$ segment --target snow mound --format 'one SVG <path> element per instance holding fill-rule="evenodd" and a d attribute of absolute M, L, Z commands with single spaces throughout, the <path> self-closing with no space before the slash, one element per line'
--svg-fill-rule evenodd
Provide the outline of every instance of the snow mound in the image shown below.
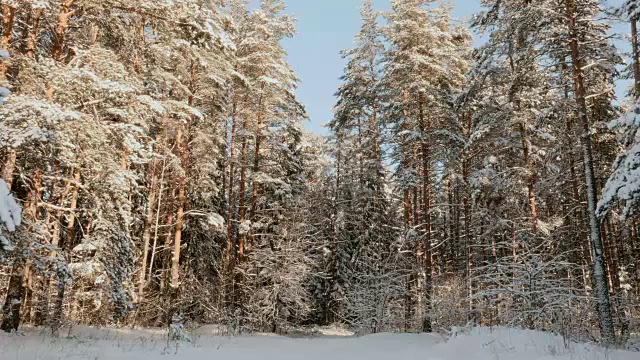
<path fill-rule="evenodd" d="M 21 224 L 21 215 L 22 211 L 20 206 L 19 206 L 14 198 L 11 194 L 6 182 L 4 180 L 0 180 L 0 219 L 8 231 L 11 232 L 15 231 L 17 227 Z"/>
<path fill-rule="evenodd" d="M 606 349 L 591 344 L 580 344 L 569 341 L 558 335 L 536 331 L 502 328 L 475 328 L 468 333 L 456 335 L 443 344 L 436 346 L 435 351 L 444 355 L 440 359 L 472 359 L 529 360 L 574 359 L 587 360 L 625 360 L 640 359 L 640 354 Z"/>
<path fill-rule="evenodd" d="M 602 360 L 636 360 L 640 358 L 639 353 L 603 349 L 593 345 L 566 342 L 559 336 L 540 332 L 502 328 L 489 329 L 479 328 L 457 334 L 448 340 L 433 334 L 377 334 L 360 337 L 332 337 L 292 338 L 272 336 L 228 337 L 208 335 L 220 331 L 220 327 L 206 325 L 197 330 L 201 336 L 190 342 L 167 341 L 166 330 L 120 329 L 97 329 L 86 327 L 76 327 L 68 331 L 61 331 L 62 338 L 56 338 L 29 329 L 23 334 L 0 334 L 0 359 L 5 360 L 36 359 L 41 360 L 55 359 L 128 360 L 178 359 L 183 360 L 234 359 L 239 360 L 252 359 L 275 360 L 356 360 L 360 359 L 373 360 L 406 359 L 435 360 Z"/>
<path fill-rule="evenodd" d="M 10 232 L 15 231 L 17 227 L 21 225 L 22 219 L 22 209 L 10 192 L 10 190 L 6 182 L 0 179 L 0 250 L 9 251 L 13 251 L 13 246 L 11 243 L 6 237 L 2 236 L 2 232 L 3 228 Z"/>
<path fill-rule="evenodd" d="M 332 326 L 327 326 L 319 327 L 317 333 L 322 336 L 343 337 L 347 337 L 354 336 L 356 332 L 334 325 L 330 325 Z"/>

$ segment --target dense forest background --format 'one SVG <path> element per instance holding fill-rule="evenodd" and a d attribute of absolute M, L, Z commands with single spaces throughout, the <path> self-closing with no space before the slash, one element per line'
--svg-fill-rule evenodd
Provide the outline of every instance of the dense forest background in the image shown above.
<path fill-rule="evenodd" d="M 365 333 L 384 331 L 438 331 L 468 324 L 517 326 L 557 332 L 569 337 L 622 343 L 640 327 L 640 227 L 638 214 L 640 194 L 640 106 L 633 105 L 640 94 L 640 71 L 637 24 L 640 1 L 628 0 L 621 9 L 609 9 L 596 0 L 482 0 L 484 11 L 474 16 L 471 27 L 489 40 L 473 50 L 471 29 L 451 18 L 451 7 L 429 0 L 392 0 L 392 11 L 380 14 L 365 0 L 355 47 L 342 53 L 347 61 L 328 138 L 305 132 L 306 111 L 296 97 L 297 76 L 287 62 L 282 40 L 295 35 L 295 19 L 287 14 L 283 0 L 262 0 L 255 10 L 246 0 L 3 0 L 0 41 L 0 160 L 2 177 L 24 210 L 20 227 L 5 226 L 0 240 L 0 291 L 3 331 L 15 331 L 22 323 L 55 329 L 70 323 L 100 326 L 166 326 L 170 323 L 223 323 L 238 332 L 269 331 L 285 333 L 295 328 L 338 323 Z M 632 54 L 623 54 L 613 46 L 611 27 L 616 20 L 629 23 Z M 628 99 L 617 99 L 613 88 L 623 79 L 634 79 Z"/>

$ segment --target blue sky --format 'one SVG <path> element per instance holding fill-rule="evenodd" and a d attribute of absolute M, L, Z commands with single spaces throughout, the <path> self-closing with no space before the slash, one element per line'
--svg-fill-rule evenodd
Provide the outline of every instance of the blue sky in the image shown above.
<path fill-rule="evenodd" d="M 332 118 L 332 108 L 335 102 L 334 94 L 340 84 L 339 78 L 342 74 L 345 63 L 338 54 L 341 50 L 353 47 L 353 39 L 360 28 L 360 8 L 363 0 L 287 0 L 288 8 L 286 12 L 294 15 L 298 18 L 297 28 L 298 32 L 295 38 L 286 41 L 285 45 L 289 55 L 289 60 L 302 81 L 298 93 L 299 99 L 306 107 L 310 117 L 308 128 L 317 133 L 326 133 L 322 126 Z M 455 10 L 455 16 L 459 18 L 468 17 L 480 10 L 479 0 L 457 0 Z M 390 0 L 374 0 L 374 5 L 377 9 L 385 10 L 390 8 Z"/>
<path fill-rule="evenodd" d="M 362 4 L 362 0 L 287 0 L 288 8 L 286 12 L 294 15 L 298 18 L 297 28 L 298 32 L 295 38 L 287 40 L 285 46 L 289 54 L 289 60 L 302 81 L 298 93 L 299 99 L 306 107 L 310 117 L 307 127 L 316 133 L 327 134 L 322 125 L 328 122 L 332 116 L 332 108 L 335 102 L 334 94 L 340 84 L 339 78 L 342 74 L 345 63 L 338 54 L 341 50 L 353 47 L 353 39 L 361 27 L 359 10 Z M 473 14 L 481 10 L 480 0 L 456 0 L 450 2 L 454 4 L 454 16 L 462 21 L 469 19 Z M 374 0 L 374 6 L 380 10 L 386 10 L 390 8 L 390 0 Z M 608 0 L 609 6 L 622 0 Z M 618 26 L 615 30 L 626 31 L 626 27 Z"/>

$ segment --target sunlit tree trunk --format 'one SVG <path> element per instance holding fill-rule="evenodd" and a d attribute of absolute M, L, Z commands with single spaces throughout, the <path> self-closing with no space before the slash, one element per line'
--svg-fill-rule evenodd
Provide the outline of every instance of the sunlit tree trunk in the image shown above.
<path fill-rule="evenodd" d="M 150 185 L 149 194 L 145 206 L 145 214 L 143 236 L 142 238 L 143 242 L 142 256 L 138 282 L 138 292 L 139 302 L 142 302 L 144 295 L 144 289 L 146 282 L 146 269 L 148 261 L 148 257 L 153 223 L 153 217 L 158 189 L 157 172 L 157 161 L 154 157 L 150 166 Z"/>
<path fill-rule="evenodd" d="M 78 9 L 71 9 L 77 0 L 62 0 L 54 35 L 53 40 L 52 57 L 57 61 L 62 62 L 64 55 L 64 47 L 67 30 L 70 24 L 70 19 L 77 13 Z"/>
<path fill-rule="evenodd" d="M 171 275 L 171 280 L 170 284 L 171 288 L 175 290 L 179 288 L 180 284 L 180 261 L 182 241 L 182 234 L 184 223 L 184 217 L 186 202 L 186 190 L 188 179 L 189 159 L 190 155 L 189 146 L 191 131 L 191 123 L 193 116 L 191 116 L 184 126 L 184 134 L 182 127 L 178 132 L 176 146 L 179 152 L 184 174 L 179 181 L 178 199 L 177 200 L 178 206 L 176 215 L 176 219 L 174 243 L 172 256 Z M 190 87 L 191 94 L 189 95 L 188 104 L 193 107 L 195 100 L 194 95 L 196 91 L 196 63 L 192 61 L 190 67 Z"/>

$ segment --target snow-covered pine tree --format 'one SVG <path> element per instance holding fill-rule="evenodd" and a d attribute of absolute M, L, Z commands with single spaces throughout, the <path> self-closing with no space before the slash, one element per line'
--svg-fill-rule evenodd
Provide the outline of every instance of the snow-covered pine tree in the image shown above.
<path fill-rule="evenodd" d="M 400 177 L 399 181 L 404 192 L 405 220 L 409 233 L 420 234 L 415 239 L 416 273 L 420 274 L 417 279 L 418 309 L 422 330 L 428 332 L 432 330 L 431 311 L 431 299 L 433 284 L 433 215 L 435 210 L 432 205 L 436 186 L 435 157 L 442 154 L 433 146 L 446 119 L 447 103 L 452 90 L 462 87 L 464 72 L 465 53 L 460 38 L 468 37 L 452 24 L 450 14 L 451 8 L 445 5 L 434 6 L 433 1 L 417 0 L 397 0 L 392 2 L 392 10 L 387 16 L 389 23 L 386 29 L 386 35 L 391 45 L 385 54 L 384 87 L 389 93 L 386 103 L 390 105 L 388 117 L 395 131 L 395 143 Z"/>
<path fill-rule="evenodd" d="M 377 16 L 371 1 L 365 1 L 361 11 L 362 27 L 355 40 L 355 48 L 342 53 L 347 62 L 342 79 L 343 83 L 337 93 L 338 102 L 334 109 L 334 118 L 329 124 L 338 152 L 333 155 L 342 170 L 335 190 L 332 238 L 335 237 L 335 245 L 332 250 L 334 260 L 328 270 L 328 292 L 330 296 L 322 308 L 328 308 L 333 303 L 343 303 L 333 307 L 333 316 L 338 319 L 345 319 L 353 326 L 368 331 L 374 321 L 380 330 L 386 327 L 391 315 L 388 308 L 392 296 L 398 296 L 398 283 L 401 278 L 394 268 L 395 254 L 392 249 L 396 237 L 393 218 L 389 212 L 390 203 L 386 189 L 387 181 L 383 161 L 384 154 L 382 149 L 383 131 L 381 108 L 381 62 L 385 50 Z"/>
<path fill-rule="evenodd" d="M 601 225 L 597 215 L 597 189 L 592 131 L 593 122 L 603 120 L 600 111 L 607 111 L 611 104 L 611 76 L 615 72 L 614 67 L 619 60 L 615 50 L 609 43 L 606 32 L 609 25 L 598 22 L 598 17 L 602 12 L 601 4 L 590 0 L 565 0 L 557 2 L 555 8 L 564 10 L 565 17 L 558 19 L 560 38 L 570 43 L 568 54 L 571 60 L 570 67 L 573 72 L 574 97 L 576 101 L 581 133 L 584 173 L 587 196 L 587 212 L 591 232 L 590 236 L 593 253 L 593 272 L 598 314 L 602 341 L 609 345 L 615 342 L 615 331 L 609 294 L 609 283 L 607 277 L 607 257 L 603 243 Z"/>
<path fill-rule="evenodd" d="M 225 288 L 230 289 L 225 296 L 232 316 L 247 321 L 243 324 L 250 329 L 283 329 L 291 320 L 299 321 L 308 315 L 306 291 L 303 287 L 307 266 L 304 229 L 284 220 L 299 213 L 300 197 L 304 190 L 305 177 L 302 172 L 306 165 L 300 163 L 302 154 L 299 148 L 302 140 L 301 120 L 306 119 L 306 112 L 296 98 L 295 91 L 299 80 L 286 60 L 286 54 L 281 42 L 295 33 L 294 18 L 283 13 L 285 7 L 282 1 L 264 0 L 258 9 L 248 10 L 246 1 L 233 2 L 231 12 L 237 19 L 237 27 L 233 34 L 236 50 L 235 75 L 231 94 L 232 108 L 228 118 L 231 123 L 228 135 L 229 174 L 227 232 L 225 260 L 228 278 Z M 239 182 L 234 181 L 239 166 Z M 284 278 L 291 282 L 285 284 L 280 281 Z M 293 241 L 290 236 L 298 237 L 299 241 Z M 293 271 L 286 275 L 279 271 Z M 292 291 L 286 294 L 280 291 Z"/>

